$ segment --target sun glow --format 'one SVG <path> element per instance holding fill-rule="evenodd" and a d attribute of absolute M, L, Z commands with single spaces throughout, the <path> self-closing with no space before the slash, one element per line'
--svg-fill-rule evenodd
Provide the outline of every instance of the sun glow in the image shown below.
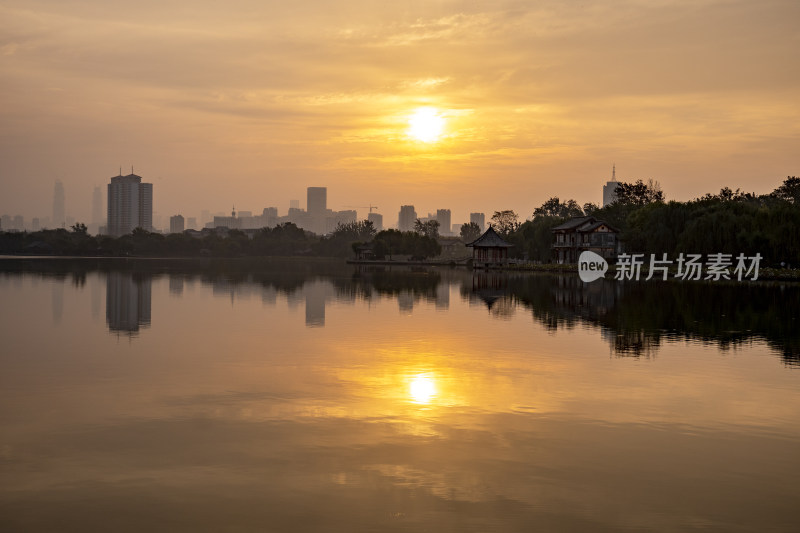
<path fill-rule="evenodd" d="M 440 140 L 444 132 L 445 118 L 440 115 L 438 109 L 431 107 L 423 107 L 415 110 L 408 120 L 409 127 L 406 133 L 411 137 L 422 142 L 431 143 Z"/>
<path fill-rule="evenodd" d="M 411 398 L 414 403 L 423 404 L 428 404 L 436 396 L 437 392 L 434 379 L 429 374 L 419 374 L 412 379 L 410 383 L 409 392 Z"/>

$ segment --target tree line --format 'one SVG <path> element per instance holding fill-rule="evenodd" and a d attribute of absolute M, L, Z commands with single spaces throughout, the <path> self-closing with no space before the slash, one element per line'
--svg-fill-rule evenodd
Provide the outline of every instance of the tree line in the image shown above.
<path fill-rule="evenodd" d="M 619 231 L 625 251 L 648 254 L 667 254 L 671 258 L 680 253 L 722 253 L 754 255 L 759 252 L 766 263 L 773 266 L 800 265 L 800 178 L 790 176 L 770 194 L 758 195 L 724 187 L 718 194 L 708 194 L 686 202 L 666 201 L 658 183 L 638 181 L 631 183 L 620 182 L 616 188 L 616 201 L 604 207 L 589 203 L 580 206 L 575 200 L 562 201 L 554 196 L 533 211 L 531 219 L 521 222 L 514 211 L 497 211 L 492 218 L 493 227 L 507 240 L 515 245 L 510 255 L 543 262 L 551 261 L 552 229 L 573 217 L 592 216 L 609 224 Z"/>
<path fill-rule="evenodd" d="M 377 255 L 408 255 L 420 260 L 440 254 L 441 248 L 436 239 L 417 232 L 400 232 L 396 230 L 377 232 L 370 220 L 340 224 L 329 236 L 318 236 L 302 229 L 292 223 L 281 224 L 271 228 L 265 227 L 250 235 L 235 229 L 224 232 L 211 231 L 198 236 L 187 233 L 162 234 L 138 228 L 124 236 L 89 235 L 85 225 L 79 222 L 68 229 L 43 230 L 34 232 L 0 232 L 0 254 L 8 254 L 119 257 L 234 257 L 293 256 L 350 257 L 360 244 L 373 243 Z"/>

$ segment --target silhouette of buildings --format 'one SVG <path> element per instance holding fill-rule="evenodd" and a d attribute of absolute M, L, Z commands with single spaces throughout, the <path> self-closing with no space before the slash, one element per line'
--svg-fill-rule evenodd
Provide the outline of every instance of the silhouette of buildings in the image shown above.
<path fill-rule="evenodd" d="M 311 210 L 304 210 L 297 207 L 290 207 L 287 216 L 279 217 L 277 207 L 268 207 L 263 209 L 262 214 L 253 216 L 250 211 L 242 211 L 237 214 L 234 208 L 230 216 L 214 216 L 212 221 L 204 226 L 210 229 L 225 227 L 229 229 L 254 230 L 266 227 L 273 227 L 279 224 L 290 222 L 305 230 L 321 235 L 327 234 L 335 230 L 337 225 L 355 222 L 357 218 L 356 210 L 333 211 L 327 208 L 327 189 L 323 187 L 308 187 L 308 204 Z M 296 201 L 292 200 L 291 205 L 296 205 Z"/>
<path fill-rule="evenodd" d="M 324 214 L 327 208 L 327 187 L 307 187 L 307 211 L 312 215 L 320 215 Z"/>
<path fill-rule="evenodd" d="M 612 170 L 612 179 L 606 183 L 603 187 L 603 201 L 602 208 L 612 203 L 616 200 L 616 188 L 619 183 L 616 179 L 615 172 L 615 165 L 613 165 Z"/>
<path fill-rule="evenodd" d="M 398 230 L 403 231 L 412 231 L 414 228 L 414 223 L 418 217 L 413 205 L 404 205 L 401 206 L 398 218 Z"/>
<path fill-rule="evenodd" d="M 130 272 L 111 271 L 107 274 L 106 307 L 106 318 L 108 327 L 111 332 L 121 332 L 132 336 L 138 332 L 140 328 L 149 326 L 151 321 L 151 279 L 147 277 L 136 280 Z"/>
<path fill-rule="evenodd" d="M 477 224 L 482 232 L 485 227 L 485 214 L 476 212 L 474 213 L 470 213 L 470 222 Z"/>
<path fill-rule="evenodd" d="M 451 211 L 448 209 L 437 209 L 436 219 L 439 223 L 439 231 L 440 235 L 451 235 Z"/>
<path fill-rule="evenodd" d="M 182 215 L 178 214 L 170 217 L 170 233 L 182 233 L 185 229 L 185 221 Z"/>
<path fill-rule="evenodd" d="M 54 187 L 54 193 L 52 217 L 52 224 L 57 228 L 64 228 L 66 223 L 65 208 L 65 193 L 63 185 L 61 181 L 56 181 Z"/>
<path fill-rule="evenodd" d="M 373 226 L 376 231 L 383 231 L 383 215 L 376 213 L 371 213 L 371 211 L 368 215 L 367 220 L 372 222 Z"/>
<path fill-rule="evenodd" d="M 134 173 L 124 176 L 120 175 L 112 178 L 108 188 L 107 221 L 107 231 L 109 235 L 120 236 L 128 234 L 138 227 L 152 232 L 153 210 L 153 185 L 149 183 L 142 183 L 142 178 Z"/>

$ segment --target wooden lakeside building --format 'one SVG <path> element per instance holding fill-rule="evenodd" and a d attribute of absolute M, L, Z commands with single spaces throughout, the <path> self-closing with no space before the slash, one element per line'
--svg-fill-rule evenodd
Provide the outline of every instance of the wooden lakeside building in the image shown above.
<path fill-rule="evenodd" d="M 482 235 L 475 240 L 465 245 L 473 249 L 473 254 L 472 258 L 473 264 L 473 268 L 491 268 L 504 267 L 508 265 L 508 249 L 514 246 L 503 239 L 496 233 L 491 225 Z"/>
<path fill-rule="evenodd" d="M 585 216 L 571 219 L 553 228 L 554 242 L 552 246 L 557 264 L 572 264 L 578 262 L 578 258 L 583 251 L 592 251 L 608 260 L 615 260 L 620 250 L 620 242 L 618 238 L 619 231 L 607 223 L 592 216 Z"/>

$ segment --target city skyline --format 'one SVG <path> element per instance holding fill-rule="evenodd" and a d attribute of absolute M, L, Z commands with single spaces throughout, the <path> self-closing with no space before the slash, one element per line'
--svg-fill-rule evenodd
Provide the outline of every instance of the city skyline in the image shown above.
<path fill-rule="evenodd" d="M 5 76 L 0 92 L 0 213 L 40 218 L 51 213 L 53 180 L 61 180 L 67 190 L 67 215 L 90 223 L 92 191 L 115 168 L 132 163 L 159 191 L 155 212 L 163 218 L 194 209 L 183 204 L 190 190 L 194 205 L 222 209 L 254 199 L 283 208 L 286 200 L 302 198 L 305 184 L 325 183 L 332 192 L 327 203 L 335 210 L 347 205 L 378 205 L 386 218 L 400 205 L 413 203 L 421 214 L 446 206 L 457 221 L 470 212 L 513 209 L 524 218 L 551 196 L 598 203 L 613 161 L 620 181 L 655 179 L 662 184 L 666 198 L 685 201 L 727 186 L 763 195 L 800 168 L 796 146 L 800 133 L 795 27 L 800 5 L 791 1 L 599 2 L 577 5 L 548 1 L 527 5 L 505 0 L 487 5 L 451 1 L 386 4 L 302 1 L 289 7 L 238 0 L 223 5 L 175 0 L 166 4 L 89 2 L 75 5 L 47 0 L 12 0 L 0 6 L 0 62 Z"/>

